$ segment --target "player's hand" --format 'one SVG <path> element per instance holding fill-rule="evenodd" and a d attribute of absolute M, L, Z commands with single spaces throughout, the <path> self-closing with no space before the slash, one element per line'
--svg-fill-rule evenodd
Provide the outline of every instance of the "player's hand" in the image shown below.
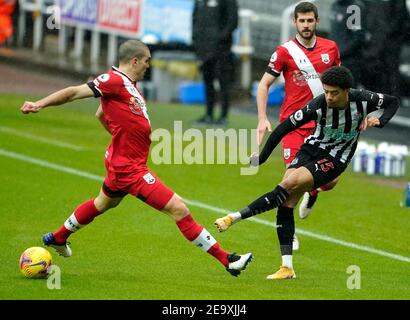
<path fill-rule="evenodd" d="M 271 124 L 267 118 L 259 120 L 257 130 L 257 142 L 259 146 L 262 142 L 266 131 L 267 130 L 272 133 L 272 129 Z"/>
<path fill-rule="evenodd" d="M 258 154 L 255 152 L 251 154 L 250 159 L 250 164 L 252 167 L 256 167 L 259 166 L 259 154 Z"/>
<path fill-rule="evenodd" d="M 374 127 L 380 125 L 380 121 L 378 117 L 374 117 L 372 116 L 370 117 L 365 117 L 362 122 L 359 128 L 360 132 L 364 132 L 365 131 L 369 128 Z"/>
<path fill-rule="evenodd" d="M 35 103 L 34 102 L 26 101 L 20 109 L 23 114 L 34 113 L 36 113 L 40 111 L 41 109 L 41 107 Z"/>

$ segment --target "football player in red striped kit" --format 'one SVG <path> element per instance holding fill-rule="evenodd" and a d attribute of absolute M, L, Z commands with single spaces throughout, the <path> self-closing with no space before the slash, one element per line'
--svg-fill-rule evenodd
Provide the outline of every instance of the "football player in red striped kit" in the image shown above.
<path fill-rule="evenodd" d="M 297 32 L 296 37 L 280 45 L 272 55 L 267 68 L 259 84 L 257 93 L 258 123 L 257 131 L 258 146 L 262 143 L 266 131 L 273 131 L 267 116 L 267 103 L 269 89 L 282 73 L 284 78 L 285 96 L 280 111 L 279 119 L 281 123 L 296 111 L 300 109 L 313 98 L 323 93 L 323 89 L 320 79 L 320 75 L 332 66 L 340 65 L 340 55 L 336 42 L 316 36 L 316 29 L 319 22 L 318 9 L 312 2 L 301 2 L 295 6 L 293 21 Z M 312 121 L 286 135 L 282 140 L 282 155 L 285 166 L 289 166 L 307 137 L 311 135 L 316 124 Z M 339 179 L 338 178 L 324 186 L 306 193 L 299 207 L 299 214 L 302 219 L 309 215 L 316 200 L 318 192 L 332 189 Z M 281 248 L 282 258 L 282 265 L 292 269 L 292 251 L 298 249 L 299 243 L 295 235 L 292 248 Z M 220 218 L 214 222 L 220 230 L 220 224 L 225 224 Z M 277 278 L 272 274 L 268 279 Z"/>
<path fill-rule="evenodd" d="M 209 253 L 222 263 L 229 273 L 237 277 L 252 259 L 252 253 L 241 255 L 232 254 L 222 249 L 219 244 L 206 229 L 195 221 L 183 200 L 162 182 L 147 166 L 150 143 L 151 126 L 144 97 L 140 93 L 137 87 L 137 82 L 143 79 L 145 73 L 149 66 L 151 56 L 149 48 L 139 40 L 128 40 L 119 47 L 119 68 L 114 67 L 108 72 L 97 77 L 94 81 L 78 86 L 69 87 L 56 92 L 36 102 L 25 102 L 20 110 L 25 114 L 35 113 L 47 107 L 60 105 L 75 100 L 94 96 L 102 99 L 96 115 L 103 125 L 112 136 L 112 140 L 106 152 L 105 159 L 105 164 L 107 172 L 103 185 L 97 197 L 81 204 L 57 231 L 49 233 L 43 236 L 43 241 L 46 246 L 51 246 L 61 255 L 67 257 L 72 256 L 72 251 L 66 242 L 69 236 L 94 220 L 94 218 L 112 208 L 116 207 L 127 194 L 137 197 L 152 207 L 166 214 L 174 220 L 181 233 L 191 242 L 205 252 Z"/>

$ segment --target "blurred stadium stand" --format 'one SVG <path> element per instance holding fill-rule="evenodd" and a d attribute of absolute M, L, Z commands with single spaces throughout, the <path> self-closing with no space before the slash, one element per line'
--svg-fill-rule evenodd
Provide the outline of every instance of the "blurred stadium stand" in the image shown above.
<path fill-rule="evenodd" d="M 92 30 L 69 27 L 65 28 L 67 43 L 62 42 L 61 30 L 47 27 L 55 0 L 19 0 L 20 7 L 25 7 L 27 11 L 22 14 L 16 13 L 14 17 L 15 23 L 15 33 L 13 38 L 0 48 L 0 63 L 33 69 L 45 74 L 51 74 L 86 81 L 91 75 L 105 71 L 115 57 L 112 54 L 117 45 L 127 37 L 122 34 L 111 36 L 106 32 L 100 32 L 96 38 Z M 237 72 L 236 79 L 237 100 L 234 104 L 238 110 L 256 113 L 256 108 L 251 96 L 252 88 L 261 77 L 272 53 L 279 44 L 286 40 L 283 34 L 294 37 L 294 29 L 292 24 L 288 22 L 287 31 L 283 29 L 284 9 L 298 2 L 289 0 L 237 0 L 242 13 L 242 26 L 250 26 L 246 40 L 243 31 L 238 30 L 237 43 L 243 47 L 237 48 L 238 60 L 241 64 L 241 73 Z M 408 131 L 410 123 L 410 38 L 402 51 L 400 70 L 404 78 L 403 87 L 402 107 L 387 129 L 382 130 L 369 130 L 364 136 L 378 140 L 384 140 L 409 145 L 408 136 L 402 134 L 404 128 Z M 182 50 L 190 54 L 190 43 L 159 42 L 151 48 L 157 59 L 147 78 L 152 79 L 152 70 L 161 66 L 161 54 L 156 54 L 155 49 L 169 51 Z M 321 19 L 318 31 L 319 35 L 327 36 L 330 27 L 329 14 L 332 0 L 315 0 Z M 160 23 L 171 23 L 169 19 L 158 20 L 159 11 L 154 11 L 151 20 L 157 22 L 154 27 L 160 31 L 168 29 Z M 80 5 L 80 1 L 91 3 L 98 1 L 110 2 L 114 0 L 61 0 L 73 7 Z M 178 21 L 179 32 L 188 28 L 183 27 L 191 17 L 185 12 L 182 21 Z M 140 0 L 163 6 L 172 2 L 157 0 Z M 276 117 L 279 108 L 271 108 L 270 116 Z M 176 65 L 181 66 L 181 61 L 171 64 L 165 64 L 173 70 Z M 191 74 L 195 73 L 191 65 L 186 69 Z M 158 74 L 163 76 L 165 71 L 157 69 Z M 147 87 L 154 87 L 152 82 L 147 81 Z M 192 0 L 171 0 L 182 2 L 188 3 Z M 39 12 L 38 7 L 41 1 L 44 5 Z M 148 99 L 153 99 L 149 93 L 144 91 Z M 93 43 L 98 44 L 98 48 L 93 49 Z M 185 33 L 185 42 L 190 36 Z M 410 11 L 410 0 L 406 1 Z M 77 12 L 84 16 L 77 7 Z M 174 78 L 170 78 L 169 83 L 173 82 Z M 178 89 L 173 88 L 173 93 Z"/>
<path fill-rule="evenodd" d="M 22 57 L 19 62 L 29 64 L 33 62 L 40 65 L 43 60 L 44 68 L 63 68 L 67 75 L 80 76 L 98 73 L 111 64 L 115 64 L 114 48 L 125 37 L 121 34 L 113 37 L 102 31 L 96 39 L 92 30 L 68 27 L 64 29 L 68 42 L 64 44 L 58 36 L 62 31 L 45 27 L 55 0 L 19 0 L 20 10 L 24 9 L 28 10 L 26 14 L 15 15 L 16 29 L 14 38 L 5 49 L 0 47 L 0 55 L 8 59 Z M 242 17 L 248 17 L 250 29 L 249 46 L 253 48 L 251 58 L 244 58 L 244 54 L 237 54 L 242 65 L 242 76 L 238 73 L 236 77 L 239 87 L 245 88 L 250 92 L 254 81 L 259 80 L 265 69 L 269 58 L 277 46 L 284 41 L 282 33 L 283 29 L 282 22 L 284 10 L 298 1 L 282 0 L 237 0 L 241 11 L 247 11 L 248 15 L 242 15 Z M 332 0 L 315 0 L 321 19 L 318 31 L 320 35 L 326 36 L 330 28 L 329 15 Z M 402 53 L 402 60 L 401 71 L 407 81 L 403 90 L 406 95 L 410 96 L 410 40 Z M 159 42 L 156 49 L 163 50 L 190 50 L 190 43 L 180 44 Z M 294 33 L 292 24 L 289 24 L 287 34 L 292 37 Z M 80 4 L 81 0 L 73 1 L 64 0 L 65 3 Z M 163 4 L 168 2 L 162 1 L 150 0 L 150 2 Z M 250 61 L 248 69 L 243 67 L 246 61 Z M 247 71 L 246 77 L 251 79 L 243 79 L 243 71 Z M 190 16 L 185 14 L 183 20 L 189 20 Z M 40 15 L 38 7 L 43 2 Z M 93 45 L 96 41 L 98 45 L 98 51 Z M 97 1 L 86 0 L 89 4 Z M 190 0 L 181 1 L 189 4 Z M 410 0 L 406 1 L 410 8 Z M 237 37 L 238 44 L 241 35 Z M 34 56 L 32 48 L 36 52 Z"/>
<path fill-rule="evenodd" d="M 255 51 L 254 56 L 257 58 L 264 59 L 267 61 L 276 47 L 281 43 L 281 31 L 282 15 L 284 10 L 297 1 L 281 0 L 270 1 L 264 0 L 237 0 L 240 8 L 252 10 L 254 13 L 254 19 L 252 19 L 251 33 L 252 41 Z M 326 33 L 329 28 L 329 20 L 327 19 L 330 8 L 331 1 L 327 0 L 320 0 L 315 2 L 319 8 L 321 20 L 319 32 Z"/>

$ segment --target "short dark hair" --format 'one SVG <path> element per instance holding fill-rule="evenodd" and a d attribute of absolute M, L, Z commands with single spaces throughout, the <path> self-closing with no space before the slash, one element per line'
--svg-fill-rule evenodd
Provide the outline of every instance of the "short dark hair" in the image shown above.
<path fill-rule="evenodd" d="M 303 13 L 314 12 L 315 19 L 317 20 L 318 18 L 318 10 L 315 4 L 314 4 L 310 2 L 301 2 L 295 7 L 294 12 L 294 17 L 296 21 L 297 19 L 298 13 Z"/>
<path fill-rule="evenodd" d="M 146 51 L 148 48 L 146 44 L 138 40 L 128 40 L 126 41 L 120 45 L 119 50 L 118 56 L 120 64 L 121 63 L 126 63 L 130 61 L 132 59 L 136 57 L 136 58 L 140 59 L 144 56 Z"/>
<path fill-rule="evenodd" d="M 352 88 L 353 84 L 353 76 L 351 72 L 348 68 L 341 66 L 333 66 L 325 71 L 321 76 L 321 79 L 322 83 L 328 85 L 333 86 L 337 86 L 343 89 L 348 89 Z"/>

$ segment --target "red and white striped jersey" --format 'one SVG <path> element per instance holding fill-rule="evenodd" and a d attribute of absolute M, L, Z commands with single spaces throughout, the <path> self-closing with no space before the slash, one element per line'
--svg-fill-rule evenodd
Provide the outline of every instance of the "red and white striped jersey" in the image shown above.
<path fill-rule="evenodd" d="M 285 80 L 285 96 L 281 107 L 280 116 L 280 122 L 284 121 L 289 116 L 307 104 L 310 100 L 323 92 L 320 75 L 329 68 L 336 65 L 340 65 L 340 55 L 336 42 L 316 36 L 316 42 L 312 48 L 306 48 L 295 38 L 279 46 L 272 55 L 266 72 L 278 78 L 282 72 Z M 301 128 L 315 128 L 314 122 L 310 122 Z"/>
<path fill-rule="evenodd" d="M 137 171 L 146 167 L 151 141 L 150 137 L 151 131 L 151 127 L 144 98 L 138 89 L 135 82 L 117 68 L 113 67 L 110 71 L 97 77 L 94 81 L 88 83 L 88 86 L 93 90 L 95 97 L 100 97 L 105 119 L 112 135 L 112 141 L 107 150 L 106 157 L 111 171 L 124 173 Z"/>

